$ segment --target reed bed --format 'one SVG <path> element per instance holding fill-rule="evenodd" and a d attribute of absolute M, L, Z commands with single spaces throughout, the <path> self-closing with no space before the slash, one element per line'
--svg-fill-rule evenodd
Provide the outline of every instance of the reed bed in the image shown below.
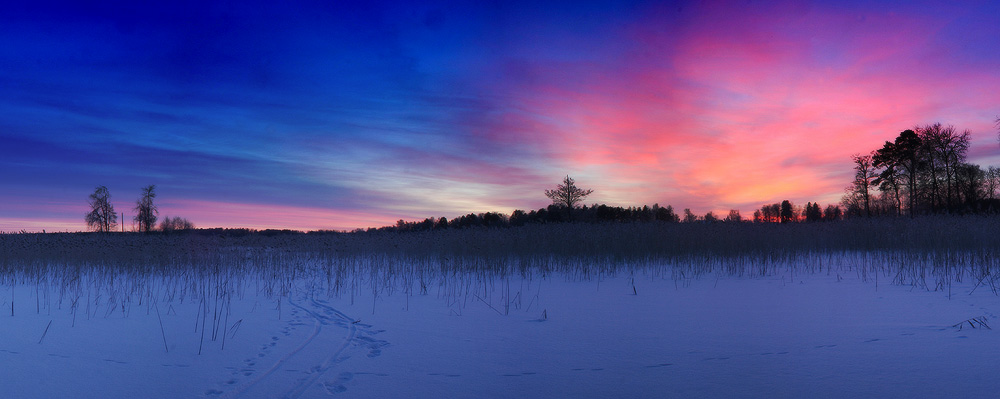
<path fill-rule="evenodd" d="M 251 234 L 238 235 L 185 233 L 163 234 L 0 234 L 0 286 L 32 290 L 37 312 L 68 308 L 75 316 L 94 317 L 120 312 L 123 316 L 136 309 L 156 312 L 160 303 L 195 301 L 203 308 L 201 330 L 213 315 L 216 324 L 230 301 L 250 295 L 278 300 L 300 290 L 368 300 L 391 295 L 435 295 L 452 304 L 478 300 L 507 307 L 531 294 L 522 290 L 525 281 L 548 278 L 591 280 L 621 275 L 683 282 L 707 276 L 745 278 L 790 274 L 853 275 L 876 284 L 908 285 L 928 290 L 949 290 L 954 282 L 972 281 L 976 289 L 997 292 L 1000 278 L 1000 220 L 987 217 L 930 217 L 913 219 L 855 220 L 838 223 L 793 224 L 785 225 L 741 223 L 685 224 L 656 223 L 535 225 L 508 229 L 478 229 L 401 233 Z M 211 335 L 217 338 L 223 326 L 213 326 Z M 13 313 L 15 297 L 12 288 L 9 307 Z"/>

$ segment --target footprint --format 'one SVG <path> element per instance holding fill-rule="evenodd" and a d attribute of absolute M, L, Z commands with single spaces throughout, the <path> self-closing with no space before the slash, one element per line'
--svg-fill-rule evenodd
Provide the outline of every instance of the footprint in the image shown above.
<path fill-rule="evenodd" d="M 218 390 L 214 389 L 210 389 L 205 392 L 206 395 L 215 396 L 217 396 L 222 394 L 225 392 Z"/>
<path fill-rule="evenodd" d="M 330 394 L 342 393 L 346 391 L 347 390 L 346 386 L 342 385 L 332 385 L 328 383 L 324 383 L 324 386 Z"/>
<path fill-rule="evenodd" d="M 349 381 L 353 379 L 354 374 L 349 372 L 343 372 L 339 374 L 337 379 L 333 381 L 328 381 L 323 384 L 327 391 L 331 394 L 346 392 L 347 388 L 344 384 Z"/>

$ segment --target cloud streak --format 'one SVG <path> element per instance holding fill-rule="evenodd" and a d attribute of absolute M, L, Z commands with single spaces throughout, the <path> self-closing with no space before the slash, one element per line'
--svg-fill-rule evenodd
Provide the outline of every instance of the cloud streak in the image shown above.
<path fill-rule="evenodd" d="M 170 8 L 135 4 L 107 9 L 18 4 L 0 18 L 0 84 L 11 89 L 0 92 L 0 167 L 14 172 L 1 179 L 0 229 L 81 228 L 86 196 L 97 185 L 109 185 L 118 207 L 128 209 L 140 186 L 158 184 L 166 213 L 191 218 L 197 225 L 313 229 L 346 229 L 391 223 L 395 220 L 545 207 L 542 192 L 568 173 L 594 191 L 593 201 L 624 206 L 658 203 L 702 212 L 736 208 L 748 213 L 761 204 L 783 200 L 837 202 L 851 175 L 849 155 L 869 151 L 913 125 L 941 122 L 974 132 L 970 160 L 986 164 L 999 161 L 992 120 L 1000 113 L 1000 28 L 985 16 L 1000 12 L 993 3 L 946 4 L 793 2 L 730 4 L 687 2 L 660 4 L 608 2 L 474 5 L 387 2 L 332 8 L 316 3 L 287 8 L 248 3 L 236 8 L 182 3 Z"/>

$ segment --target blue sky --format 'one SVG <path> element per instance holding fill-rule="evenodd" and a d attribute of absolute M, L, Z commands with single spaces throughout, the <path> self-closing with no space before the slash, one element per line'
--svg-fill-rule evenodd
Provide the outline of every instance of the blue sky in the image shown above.
<path fill-rule="evenodd" d="M 161 214 L 185 216 L 200 226 L 345 229 L 390 224 L 396 220 L 545 207 L 543 192 L 568 174 L 595 191 L 592 201 L 617 205 L 668 204 L 702 213 L 737 208 L 749 213 L 762 203 L 780 200 L 836 202 L 850 175 L 849 154 L 869 151 L 914 124 L 940 122 L 973 131 L 972 162 L 1000 164 L 992 122 L 1000 112 L 999 6 L 991 3 L 808 3 L 617 2 L 373 3 L 342 5 L 316 1 L 282 5 L 248 2 L 226 4 L 110 2 L 88 5 L 39 1 L 6 5 L 0 21 L 0 139 L 0 230 L 82 230 L 87 196 L 98 185 L 107 185 L 119 210 L 129 213 L 142 185 L 157 184 Z"/>

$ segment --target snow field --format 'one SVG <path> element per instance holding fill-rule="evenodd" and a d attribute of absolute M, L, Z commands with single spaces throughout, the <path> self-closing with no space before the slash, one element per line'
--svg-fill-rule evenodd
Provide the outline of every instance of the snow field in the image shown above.
<path fill-rule="evenodd" d="M 985 395 L 1000 389 L 990 370 L 1000 345 L 994 331 L 952 325 L 977 316 L 994 325 L 1000 300 L 988 286 L 996 278 L 967 264 L 943 274 L 934 259 L 896 264 L 893 255 L 844 254 L 801 257 L 798 262 L 742 263 L 740 267 L 669 264 L 620 267 L 530 267 L 526 273 L 459 272 L 457 267 L 434 273 L 434 266 L 393 263 L 393 259 L 356 260 L 344 269 L 303 256 L 294 267 L 264 264 L 169 274 L 82 268 L 77 275 L 57 266 L 7 278 L 0 285 L 0 362 L 6 365 L 0 384 L 11 397 L 247 397 L 738 397 L 923 397 L 945 395 Z"/>

